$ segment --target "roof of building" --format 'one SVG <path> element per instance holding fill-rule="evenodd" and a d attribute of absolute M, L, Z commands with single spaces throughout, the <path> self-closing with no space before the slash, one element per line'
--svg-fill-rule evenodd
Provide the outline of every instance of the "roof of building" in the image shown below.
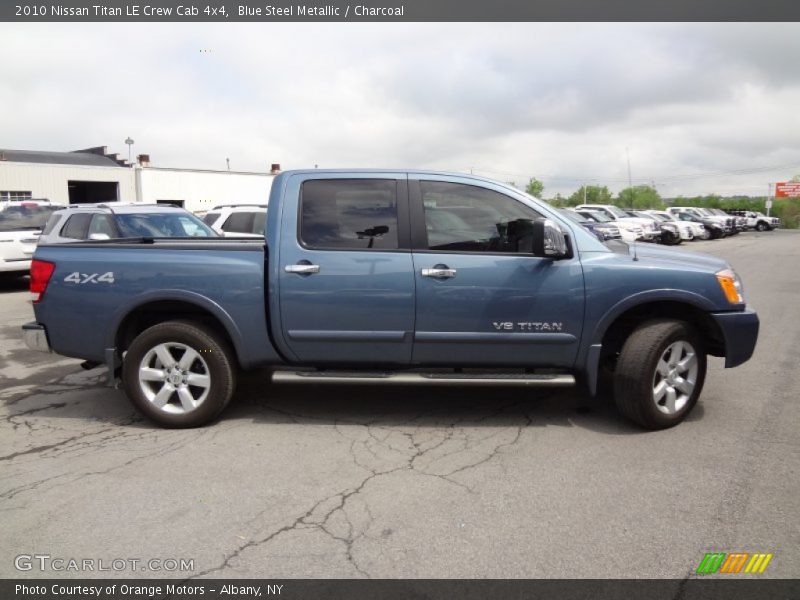
<path fill-rule="evenodd" d="M 119 167 L 124 166 L 123 161 L 115 160 L 115 155 L 107 155 L 104 147 L 67 152 L 33 151 L 28 150 L 0 149 L 0 162 L 19 162 L 49 164 L 57 164 L 106 167 Z"/>

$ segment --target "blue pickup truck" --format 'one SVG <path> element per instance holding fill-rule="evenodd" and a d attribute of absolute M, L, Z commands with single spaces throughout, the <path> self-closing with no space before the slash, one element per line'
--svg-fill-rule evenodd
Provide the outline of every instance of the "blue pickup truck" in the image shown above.
<path fill-rule="evenodd" d="M 268 366 L 272 381 L 286 383 L 521 386 L 525 387 L 582 385 L 593 395 L 601 382 L 609 387 L 622 414 L 647 429 L 661 429 L 680 423 L 696 403 L 704 383 L 708 355 L 725 357 L 725 367 L 735 367 L 752 357 L 758 333 L 758 315 L 746 305 L 740 280 L 727 263 L 712 256 L 617 242 L 604 243 L 545 203 L 501 183 L 477 177 L 434 172 L 379 170 L 309 170 L 284 172 L 275 178 L 271 191 L 265 239 L 169 239 L 135 238 L 38 246 L 32 263 L 30 284 L 36 321 L 22 327 L 29 347 L 83 359 L 88 366 L 106 364 L 112 384 L 120 378 L 127 396 L 143 414 L 165 427 L 202 426 L 218 416 L 234 394 L 238 371 Z"/>

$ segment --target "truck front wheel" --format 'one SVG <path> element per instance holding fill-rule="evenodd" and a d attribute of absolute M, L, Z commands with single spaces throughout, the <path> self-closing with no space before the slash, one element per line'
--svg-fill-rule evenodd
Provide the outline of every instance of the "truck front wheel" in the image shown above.
<path fill-rule="evenodd" d="M 647 429 L 664 429 L 680 423 L 695 405 L 703 387 L 706 371 L 706 354 L 700 338 L 689 324 L 678 320 L 659 319 L 645 322 L 635 329 L 625 342 L 618 358 L 614 375 L 614 395 L 616 404 L 623 415 Z"/>
<path fill-rule="evenodd" d="M 194 322 L 182 321 L 169 321 L 152 326 L 137 336 L 128 349 L 123 361 L 123 382 L 125 393 L 137 409 L 150 419 L 165 427 L 180 428 L 203 426 L 218 416 L 230 400 L 235 387 L 235 374 L 233 354 L 225 340 L 210 328 Z"/>

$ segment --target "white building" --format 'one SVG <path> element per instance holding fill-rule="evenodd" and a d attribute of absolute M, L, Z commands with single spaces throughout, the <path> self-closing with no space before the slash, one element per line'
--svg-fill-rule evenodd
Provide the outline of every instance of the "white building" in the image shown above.
<path fill-rule="evenodd" d="M 0 149 L 0 200 L 47 199 L 55 203 L 72 204 L 115 201 L 177 204 L 193 212 L 205 211 L 224 203 L 267 203 L 272 181 L 280 166 L 274 163 L 270 172 L 262 173 L 152 167 L 148 155 L 140 155 L 136 164 L 132 165 L 107 152 L 105 146 L 70 152 L 49 152 Z"/>

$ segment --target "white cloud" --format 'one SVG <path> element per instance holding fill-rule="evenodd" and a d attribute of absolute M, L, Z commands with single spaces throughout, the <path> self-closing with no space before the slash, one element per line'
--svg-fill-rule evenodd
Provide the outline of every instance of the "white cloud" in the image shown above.
<path fill-rule="evenodd" d="M 469 170 L 520 183 L 530 174 L 544 179 L 549 192 L 569 193 L 589 176 L 620 190 L 627 177 L 625 147 L 630 149 L 634 179 L 654 180 L 664 194 L 762 192 L 767 183 L 800 172 L 800 68 L 800 24 L 258 24 L 0 24 L 0 76 L 4 91 L 0 100 L 0 144 L 8 148 L 65 150 L 103 144 L 124 154 L 127 135 L 159 165 L 223 168 L 229 156 L 233 169 L 266 170 L 272 161 L 288 168 L 314 166 L 380 166 Z M 798 169 L 751 175 L 677 179 L 676 175 L 794 163 Z"/>

